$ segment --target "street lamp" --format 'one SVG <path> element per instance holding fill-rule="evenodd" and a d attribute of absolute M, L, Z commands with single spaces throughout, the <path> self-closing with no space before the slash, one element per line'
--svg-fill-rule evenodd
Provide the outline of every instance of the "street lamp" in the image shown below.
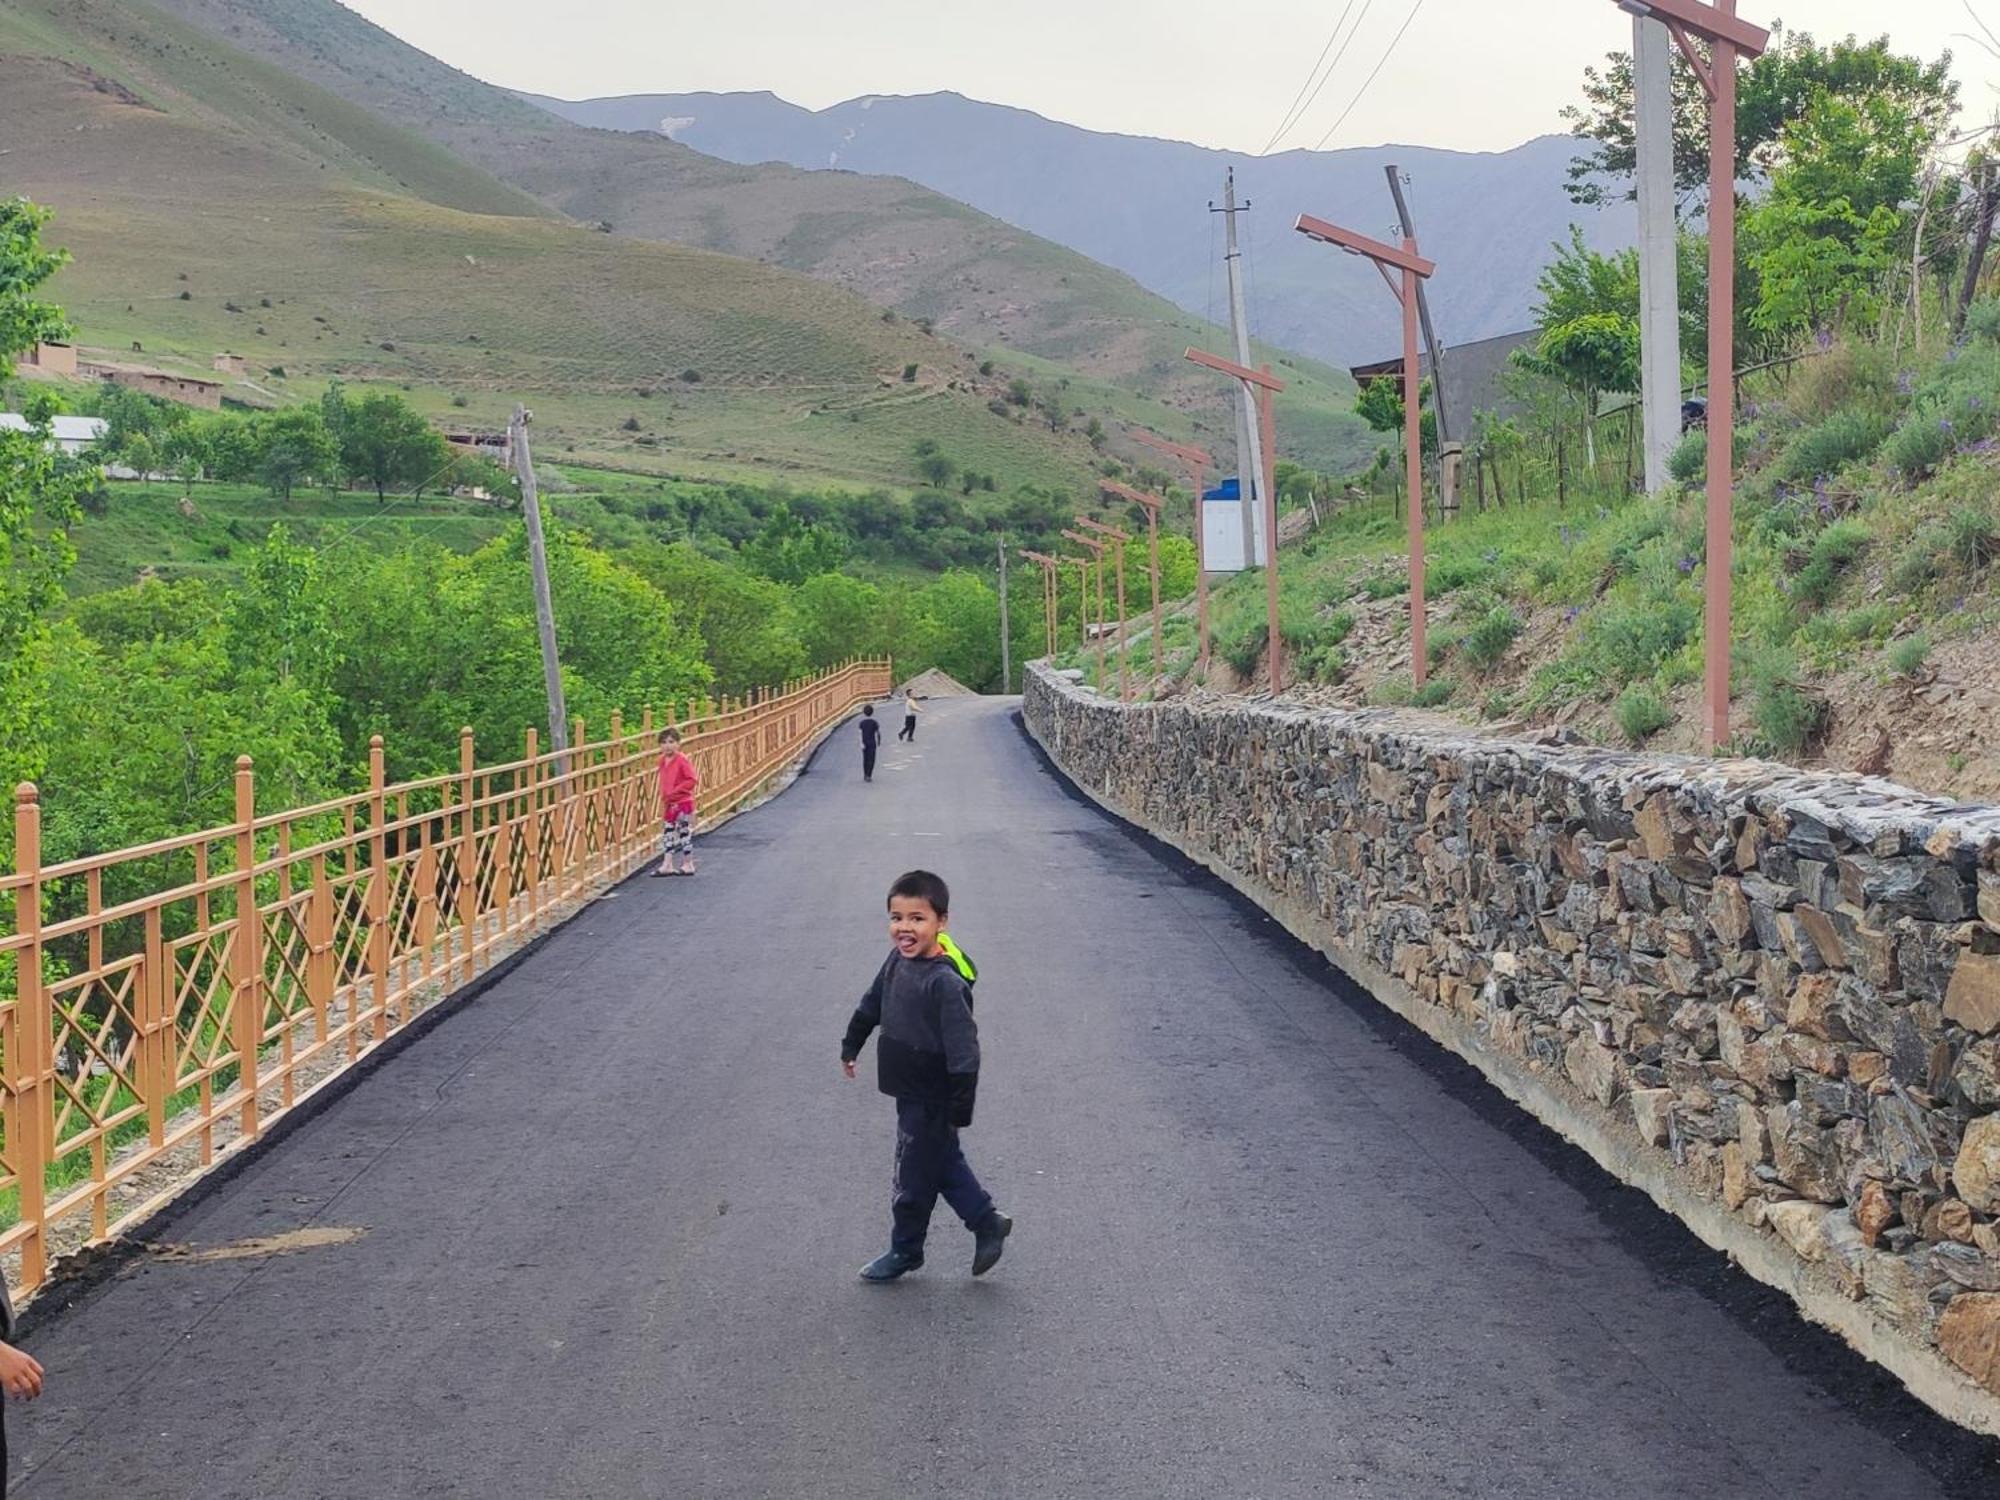
<path fill-rule="evenodd" d="M 1088 637 L 1088 617 L 1090 588 L 1089 569 L 1093 560 L 1097 570 L 1097 618 L 1098 624 L 1096 640 L 1097 672 L 1097 686 L 1102 689 L 1105 679 L 1103 628 L 1105 609 L 1103 575 L 1105 556 L 1108 544 L 1086 533 L 1065 529 L 1060 534 L 1066 539 L 1090 551 L 1090 560 L 1081 560 L 1082 603 L 1085 616 L 1084 639 L 1080 639 L 1080 649 Z"/>
<path fill-rule="evenodd" d="M 1209 642 L 1203 508 L 1204 473 L 1213 463 L 1212 456 L 1197 446 L 1174 443 L 1144 429 L 1130 429 L 1130 437 L 1179 462 L 1186 472 L 1193 492 L 1194 536 L 1197 569 L 1196 598 L 1198 646 L 1197 655 L 1197 677 L 1205 678 L 1209 657 Z"/>
<path fill-rule="evenodd" d="M 1300 215 L 1294 229 L 1313 240 L 1371 260 L 1403 307 L 1403 396 L 1408 500 L 1409 572 L 1413 685 L 1422 686 L 1427 678 L 1425 578 L 1418 331 L 1419 321 L 1418 284 L 1435 273 L 1435 263 L 1420 256 L 1414 236 L 1405 236 L 1399 248 L 1307 215 Z M 1391 276 L 1392 266 L 1400 275 Z"/>
<path fill-rule="evenodd" d="M 1152 612 L 1154 676 L 1157 680 L 1163 673 L 1162 613 L 1161 608 L 1158 525 L 1159 514 L 1164 502 L 1162 497 L 1150 494 L 1106 478 L 1101 483 L 1102 490 L 1143 508 L 1147 515 Z"/>
<path fill-rule="evenodd" d="M 1038 564 L 1042 573 L 1046 648 L 1048 657 L 1053 658 L 1058 650 L 1057 631 L 1057 592 L 1056 571 L 1060 564 L 1059 559 L 1037 551 L 1022 549 L 1018 553 L 1023 559 Z"/>
<path fill-rule="evenodd" d="M 1123 530 L 1084 516 L 1077 516 L 1079 525 L 1108 539 L 1112 554 L 1112 565 L 1115 576 L 1118 620 L 1119 685 L 1121 702 L 1130 702 L 1129 665 L 1129 646 L 1127 636 L 1123 550 L 1131 535 Z"/>
<path fill-rule="evenodd" d="M 1255 477 L 1254 488 L 1262 491 L 1267 553 L 1266 561 L 1270 690 L 1275 695 L 1283 691 L 1282 648 L 1279 621 L 1279 587 L 1277 563 L 1273 397 L 1286 388 L 1285 382 L 1271 375 L 1268 368 L 1254 369 L 1190 347 L 1183 355 L 1187 360 L 1230 376 L 1255 397 L 1261 431 L 1264 472 Z M 1250 505 L 1250 494 L 1242 492 L 1245 482 L 1253 477 L 1239 474 L 1240 503 Z M 1246 566 L 1255 565 L 1256 559 L 1246 557 Z"/>
<path fill-rule="evenodd" d="M 1626 13 L 1663 22 L 1711 100 L 1710 143 L 1708 362 L 1710 391 L 1707 412 L 1705 586 L 1705 694 L 1703 738 L 1710 752 L 1729 739 L 1734 397 L 1733 348 L 1735 251 L 1736 65 L 1739 56 L 1755 58 L 1767 50 L 1769 32 L 1735 15 L 1736 0 L 1615 0 Z M 1710 43 L 1710 57 L 1704 61 L 1693 43 L 1697 37 Z"/>

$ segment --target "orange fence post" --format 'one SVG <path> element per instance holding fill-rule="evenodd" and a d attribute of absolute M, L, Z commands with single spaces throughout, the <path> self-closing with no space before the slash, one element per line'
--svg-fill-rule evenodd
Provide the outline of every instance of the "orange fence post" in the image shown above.
<path fill-rule="evenodd" d="M 253 1137 L 259 1132 L 258 1080 L 264 1013 L 264 980 L 261 949 L 262 925 L 255 887 L 254 775 L 251 757 L 242 755 L 235 764 L 235 927 L 231 945 L 234 1037 L 238 1055 L 239 1081 L 243 1091 L 240 1118 L 244 1135 Z"/>
<path fill-rule="evenodd" d="M 172 1091 L 173 1043 L 172 988 L 164 939 L 162 909 L 156 904 L 147 908 L 144 919 L 144 953 L 137 997 L 137 1016 L 140 1033 L 137 1058 L 139 1091 L 146 1105 L 149 1143 L 156 1149 L 164 1145 L 167 1101 Z"/>
<path fill-rule="evenodd" d="M 474 735 L 470 726 L 462 726 L 460 733 L 458 794 L 460 821 L 457 857 L 459 887 L 457 897 L 464 979 L 469 980 L 476 974 L 480 915 L 475 793 L 474 788 Z"/>
<path fill-rule="evenodd" d="M 389 954 L 387 845 L 386 838 L 385 760 L 382 735 L 372 736 L 369 749 L 370 801 L 369 857 L 370 871 L 366 910 L 368 923 L 367 962 L 374 995 L 373 1032 L 377 1042 L 387 1037 L 388 1025 Z"/>
<path fill-rule="evenodd" d="M 542 842 L 541 772 L 537 728 L 531 725 L 526 729 L 525 750 L 527 787 L 526 798 L 527 831 L 524 840 L 524 856 L 527 862 L 524 885 L 531 929 L 538 928 L 540 917 L 540 878 Z"/>
<path fill-rule="evenodd" d="M 43 977 L 40 810 L 36 785 L 23 781 L 16 789 L 16 871 L 23 879 L 16 891 L 16 930 L 25 942 L 17 951 L 16 996 L 6 1060 L 10 1075 L 5 1124 L 18 1181 L 20 1217 L 29 1230 L 21 1245 L 21 1270 L 23 1287 L 37 1287 L 46 1276 L 45 1208 L 51 1110 L 46 1108 L 54 1085 L 48 1060 L 53 1050 L 51 1003 Z"/>

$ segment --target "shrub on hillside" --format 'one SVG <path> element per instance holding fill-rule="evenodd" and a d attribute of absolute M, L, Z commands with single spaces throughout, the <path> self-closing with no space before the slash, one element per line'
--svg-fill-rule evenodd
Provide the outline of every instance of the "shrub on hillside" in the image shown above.
<path fill-rule="evenodd" d="M 1814 539 L 1809 557 L 1794 586 L 1793 593 L 1800 602 L 1814 607 L 1823 606 L 1831 600 L 1844 574 L 1867 548 L 1871 537 L 1867 527 L 1857 521 L 1843 520 L 1828 526 Z"/>
<path fill-rule="evenodd" d="M 1429 564 L 1426 573 L 1426 595 L 1431 598 L 1441 598 L 1461 588 L 1485 584 L 1492 575 L 1493 565 L 1479 558 L 1447 554 L 1438 557 Z"/>
<path fill-rule="evenodd" d="M 1750 668 L 1752 719 L 1761 742 L 1775 755 L 1793 758 L 1810 747 L 1824 732 L 1831 711 L 1825 699 L 1799 682 L 1796 664 L 1788 652 L 1774 648 L 1753 658 Z"/>
<path fill-rule="evenodd" d="M 1928 657 L 1930 647 L 1927 636 L 1920 633 L 1895 642 L 1886 653 L 1886 659 L 1891 670 L 1899 676 L 1912 677 L 1922 668 Z"/>
<path fill-rule="evenodd" d="M 1461 647 L 1462 653 L 1474 666 L 1482 669 L 1490 667 L 1502 659 L 1522 631 L 1522 623 L 1511 610 L 1503 605 L 1495 605 L 1484 613 L 1465 633 Z"/>
<path fill-rule="evenodd" d="M 1889 435 L 1893 424 L 1885 415 L 1864 411 L 1848 410 L 1835 413 L 1822 422 L 1798 433 L 1787 445 L 1776 466 L 1777 478 L 1790 483 L 1805 483 L 1834 474 L 1851 463 L 1870 457 Z"/>
<path fill-rule="evenodd" d="M 1947 517 L 1944 527 L 1948 547 L 1953 560 L 1968 573 L 1987 567 L 2000 555 L 2000 518 L 1991 504 L 1974 503 L 1962 506 Z"/>
<path fill-rule="evenodd" d="M 1410 706 L 1421 708 L 1439 707 L 1449 702 L 1454 695 L 1455 685 L 1449 678 L 1430 678 L 1410 695 Z"/>
<path fill-rule="evenodd" d="M 2000 344 L 2000 299 L 1984 299 L 1973 304 L 1968 311 L 1964 325 L 1964 334 L 1968 340 L 1991 344 Z"/>
<path fill-rule="evenodd" d="M 1669 459 L 1669 472 L 1672 478 L 1683 485 L 1693 485 L 1705 474 L 1706 456 L 1706 431 L 1699 429 L 1685 433 L 1675 447 Z"/>
<path fill-rule="evenodd" d="M 1627 689 L 1615 702 L 1613 712 L 1617 725 L 1629 742 L 1636 746 L 1672 722 L 1672 713 L 1660 697 L 1649 687 L 1635 685 Z"/>
<path fill-rule="evenodd" d="M 1588 617 L 1579 633 L 1577 651 L 1585 666 L 1600 675 L 1610 686 L 1620 686 L 1652 675 L 1662 661 L 1682 649 L 1693 638 L 1700 619 L 1700 608 L 1691 598 L 1675 598 L 1644 603 L 1607 605 Z"/>
<path fill-rule="evenodd" d="M 1890 465 L 1907 484 L 1915 484 L 1933 472 L 1952 451 L 1954 444 L 1949 421 L 1926 409 L 1910 417 L 1888 438 L 1884 451 Z"/>
<path fill-rule="evenodd" d="M 1378 601 L 1406 593 L 1408 589 L 1408 577 L 1404 571 L 1373 574 L 1362 582 L 1362 590 L 1368 599 Z"/>

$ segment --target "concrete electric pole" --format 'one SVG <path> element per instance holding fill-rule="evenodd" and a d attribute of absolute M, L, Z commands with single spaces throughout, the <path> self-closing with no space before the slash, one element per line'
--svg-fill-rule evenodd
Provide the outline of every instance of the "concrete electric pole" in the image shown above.
<path fill-rule="evenodd" d="M 1004 533 L 998 540 L 1000 640 L 1002 663 L 1002 696 L 1011 693 L 1011 674 L 1007 554 Z"/>
<path fill-rule="evenodd" d="M 1265 467 L 1260 444 L 1260 420 L 1253 393 L 1247 385 L 1240 387 L 1237 417 L 1238 439 L 1238 476 L 1246 569 L 1269 563 L 1259 542 L 1257 503 Z M 1251 361 L 1236 218 L 1251 205 L 1236 203 L 1233 168 L 1226 173 L 1223 208 L 1210 211 L 1224 213 L 1226 228 L 1225 264 L 1227 275 L 1235 364 L 1248 368 Z"/>
<path fill-rule="evenodd" d="M 1425 280 L 1418 279 L 1417 306 L 1422 331 L 1430 360 L 1433 409 L 1436 417 L 1437 439 L 1441 449 L 1451 438 L 1446 408 L 1443 352 L 1436 335 L 1429 308 Z M 1404 194 L 1400 168 L 1392 164 L 1384 168 L 1398 214 L 1402 237 L 1407 243 L 1416 241 L 1414 222 Z"/>
<path fill-rule="evenodd" d="M 561 679 L 538 494 L 527 435 L 528 412 L 518 404 L 510 423 L 510 449 L 521 488 L 533 580 L 533 588 L 550 723 L 550 744 L 557 753 L 568 752 L 568 722 Z M 559 762 L 559 771 L 567 771 L 567 762 Z"/>
<path fill-rule="evenodd" d="M 1659 493 L 1669 482 L 1668 462 L 1681 434 L 1681 373 L 1671 89 L 1672 39 L 1665 23 L 1648 15 L 1634 17 L 1633 57 L 1636 100 L 1636 174 L 1638 210 L 1644 483 L 1648 493 Z"/>

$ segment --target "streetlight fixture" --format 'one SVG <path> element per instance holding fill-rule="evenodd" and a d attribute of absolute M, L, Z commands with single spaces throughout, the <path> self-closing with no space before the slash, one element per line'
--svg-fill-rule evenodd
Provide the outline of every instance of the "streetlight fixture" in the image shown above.
<path fill-rule="evenodd" d="M 1120 529 L 1084 516 L 1077 516 L 1078 524 L 1108 539 L 1111 548 L 1113 569 L 1116 579 L 1116 595 L 1118 618 L 1119 685 L 1121 702 L 1130 702 L 1129 661 L 1123 556 L 1124 545 L 1131 539 L 1130 534 Z"/>
<path fill-rule="evenodd" d="M 1034 550 L 1020 549 L 1019 554 L 1023 559 L 1038 564 L 1042 572 L 1045 619 L 1046 656 L 1053 658 L 1058 650 L 1057 631 L 1057 609 L 1058 595 L 1056 572 L 1061 560 Z"/>
<path fill-rule="evenodd" d="M 1283 690 L 1281 631 L 1279 623 L 1279 589 L 1277 558 L 1273 397 L 1287 385 L 1267 369 L 1254 369 L 1190 347 L 1183 356 L 1190 361 L 1232 377 L 1255 398 L 1261 431 L 1264 472 L 1254 478 L 1254 487 L 1261 490 L 1266 544 L 1268 635 L 1271 692 L 1275 695 Z M 1240 504 L 1251 504 L 1250 496 L 1241 492 L 1245 480 L 1253 477 L 1239 474 Z M 1246 558 L 1246 565 L 1254 565 L 1257 560 Z"/>
<path fill-rule="evenodd" d="M 1101 689 L 1105 680 L 1104 643 L 1103 637 L 1105 606 L 1103 575 L 1107 543 L 1086 533 L 1065 529 L 1059 533 L 1066 539 L 1089 550 L 1090 560 L 1082 560 L 1083 611 L 1086 616 L 1084 627 L 1084 640 L 1080 640 L 1080 649 L 1089 636 L 1088 621 L 1090 583 L 1089 570 L 1093 560 L 1097 570 L 1097 592 L 1098 596 L 1096 645 L 1097 667 L 1097 686 Z"/>
<path fill-rule="evenodd" d="M 1409 552 L 1409 575 L 1413 685 L 1422 686 L 1427 676 L 1424 535 L 1418 335 L 1419 318 L 1418 283 L 1436 273 L 1435 263 L 1420 256 L 1414 236 L 1405 236 L 1400 248 L 1308 215 L 1300 215 L 1294 229 L 1313 240 L 1371 260 L 1403 308 L 1403 389 Z"/>
<path fill-rule="evenodd" d="M 1708 358 L 1710 391 L 1706 418 L 1705 665 L 1704 743 L 1711 752 L 1729 739 L 1733 515 L 1735 194 L 1737 88 L 1737 57 L 1756 58 L 1768 48 L 1769 32 L 1736 16 L 1736 0 L 1615 0 L 1621 11 L 1663 22 L 1711 100 L 1710 145 Z M 1694 45 L 1696 37 L 1709 42 L 1710 56 L 1705 61 Z"/>
<path fill-rule="evenodd" d="M 1212 456 L 1198 446 L 1174 443 L 1147 430 L 1134 428 L 1128 431 L 1135 440 L 1179 462 L 1187 475 L 1193 492 L 1193 528 L 1197 567 L 1196 598 L 1198 646 L 1197 653 L 1197 676 L 1205 678 L 1209 657 L 1209 642 L 1203 508 L 1204 473 L 1213 463 Z"/>
<path fill-rule="evenodd" d="M 1163 653 L 1158 524 L 1160 511 L 1165 502 L 1163 498 L 1105 478 L 1101 483 L 1102 490 L 1143 508 L 1147 517 L 1151 590 L 1154 675 L 1156 679 L 1163 674 Z"/>

